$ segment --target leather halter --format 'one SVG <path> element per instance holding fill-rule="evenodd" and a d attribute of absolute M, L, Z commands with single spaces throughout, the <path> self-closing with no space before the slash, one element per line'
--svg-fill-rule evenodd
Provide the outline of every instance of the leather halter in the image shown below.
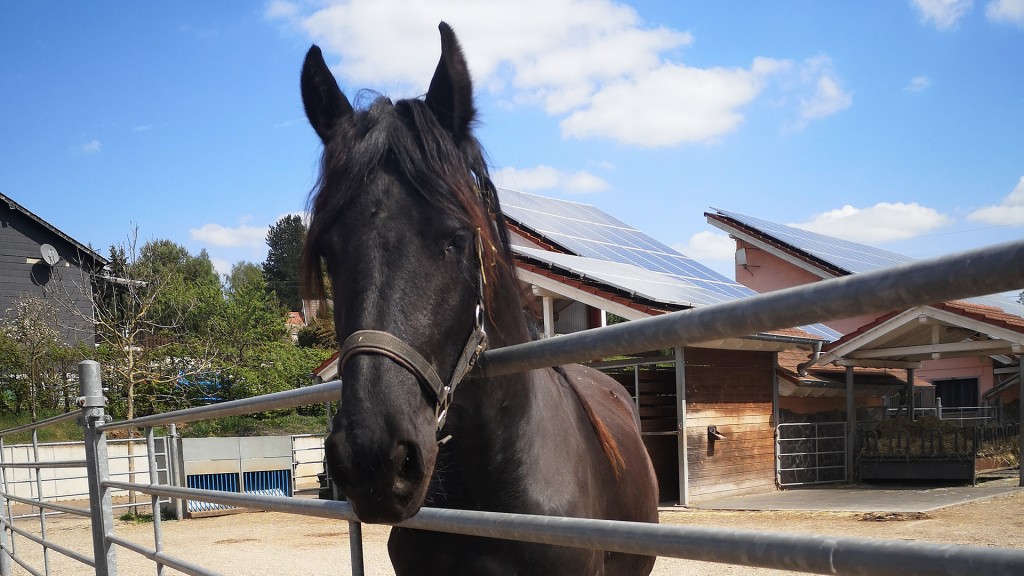
<path fill-rule="evenodd" d="M 478 301 L 475 311 L 475 325 L 469 336 L 447 384 L 439 376 L 433 365 L 411 346 L 401 339 L 388 332 L 375 330 L 357 330 L 346 338 L 339 353 L 338 370 L 339 375 L 346 362 L 354 356 L 361 354 L 373 354 L 387 357 L 414 375 L 417 379 L 435 398 L 436 429 L 439 433 L 445 422 L 450 404 L 456 387 L 472 369 L 487 345 L 487 337 L 484 328 L 484 286 L 485 282 L 482 241 L 479 227 L 475 235 L 475 246 L 480 268 L 478 282 Z M 450 436 L 438 442 L 446 442 Z"/>

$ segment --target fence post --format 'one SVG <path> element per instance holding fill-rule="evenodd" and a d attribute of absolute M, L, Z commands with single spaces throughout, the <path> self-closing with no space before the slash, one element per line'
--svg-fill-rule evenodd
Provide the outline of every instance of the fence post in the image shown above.
<path fill-rule="evenodd" d="M 183 487 L 184 483 L 180 473 L 179 462 L 180 458 L 179 443 L 179 436 L 177 431 L 176 424 L 171 423 L 168 428 L 168 433 L 165 437 L 165 454 L 168 482 L 171 486 Z M 182 499 L 176 497 L 170 499 L 170 504 L 175 516 L 176 520 L 183 520 L 183 503 Z"/>
<path fill-rule="evenodd" d="M 942 404 L 941 397 L 936 397 L 935 402 L 935 412 L 937 419 L 941 420 L 943 419 L 942 414 Z"/>
<path fill-rule="evenodd" d="M 87 469 L 95 570 L 97 576 L 117 576 L 115 548 L 107 538 L 113 531 L 113 521 L 111 491 L 102 484 L 109 479 L 109 473 L 105 432 L 96 429 L 96 426 L 106 423 L 105 406 L 106 400 L 103 394 L 101 373 L 99 363 L 91 360 L 84 360 L 78 364 L 81 393 L 78 403 L 82 410 L 80 423 L 83 427 Z"/>
<path fill-rule="evenodd" d="M 6 522 L 13 522 L 13 516 L 10 512 L 9 502 L 6 497 L 8 486 L 6 479 L 6 469 L 0 465 L 0 519 L 5 521 L 0 523 L 0 576 L 11 576 L 12 572 L 12 563 L 10 554 L 14 553 L 13 546 L 13 532 L 10 540 L 8 540 Z M 3 437 L 0 435 L 0 464 L 4 463 L 4 446 Z"/>

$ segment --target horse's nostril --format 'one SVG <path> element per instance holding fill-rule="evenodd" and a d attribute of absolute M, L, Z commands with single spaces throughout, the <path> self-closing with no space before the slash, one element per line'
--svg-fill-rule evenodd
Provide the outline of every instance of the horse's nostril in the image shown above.
<path fill-rule="evenodd" d="M 397 444 L 393 453 L 392 462 L 396 476 L 396 485 L 401 484 L 407 489 L 412 489 L 412 487 L 407 485 L 417 483 L 422 480 L 423 472 L 422 459 L 419 448 L 413 443 L 409 442 L 401 442 Z"/>

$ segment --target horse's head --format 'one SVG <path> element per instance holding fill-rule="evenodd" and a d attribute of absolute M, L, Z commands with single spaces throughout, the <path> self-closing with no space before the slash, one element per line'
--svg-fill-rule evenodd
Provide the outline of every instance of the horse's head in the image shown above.
<path fill-rule="evenodd" d="M 393 102 L 380 96 L 365 110 L 354 109 L 333 78 L 317 46 L 310 49 L 302 69 L 301 87 L 306 114 L 324 146 L 320 180 L 311 201 L 312 217 L 306 249 L 306 278 L 315 284 L 321 277 L 321 261 L 326 265 L 334 300 L 333 311 L 339 342 L 344 342 L 339 363 L 343 387 L 341 406 L 326 444 L 326 460 L 331 475 L 363 521 L 393 523 L 414 515 L 423 503 L 438 451 L 437 406 L 443 403 L 447 384 L 461 377 L 480 322 L 484 275 L 503 255 L 503 226 L 492 221 L 499 209 L 480 149 L 470 130 L 474 117 L 471 81 L 462 52 L 451 28 L 441 23 L 442 54 L 425 98 Z"/>

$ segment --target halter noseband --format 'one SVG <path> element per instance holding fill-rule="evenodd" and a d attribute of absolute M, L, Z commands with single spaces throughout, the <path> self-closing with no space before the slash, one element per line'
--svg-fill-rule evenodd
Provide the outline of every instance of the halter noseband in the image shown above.
<path fill-rule="evenodd" d="M 447 384 L 442 381 L 433 365 L 411 346 L 401 339 L 385 331 L 371 330 L 359 330 L 352 333 L 344 342 L 339 353 L 338 370 L 339 376 L 347 361 L 353 356 L 361 354 L 376 354 L 389 358 L 413 374 L 421 384 L 433 394 L 435 401 L 436 429 L 439 433 L 445 422 L 450 404 L 456 387 L 472 369 L 487 345 L 487 337 L 484 328 L 484 286 L 485 282 L 482 241 L 479 227 L 476 231 L 475 246 L 480 268 L 478 280 L 478 300 L 475 312 L 475 326 L 469 336 L 458 361 Z M 438 442 L 446 442 L 450 436 Z"/>

